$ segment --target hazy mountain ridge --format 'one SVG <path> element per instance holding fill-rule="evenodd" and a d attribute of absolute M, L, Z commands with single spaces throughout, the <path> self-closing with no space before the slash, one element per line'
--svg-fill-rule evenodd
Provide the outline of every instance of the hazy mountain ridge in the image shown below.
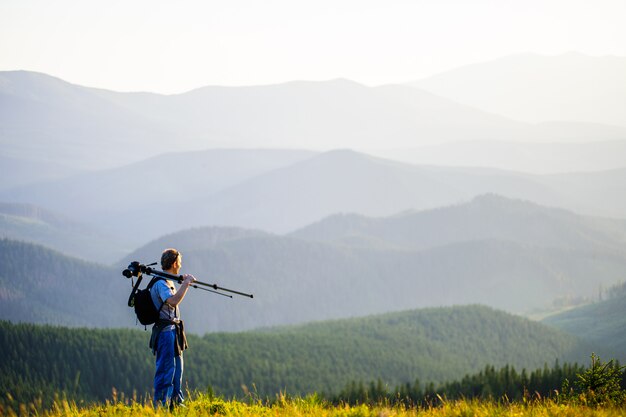
<path fill-rule="evenodd" d="M 306 241 L 301 238 L 264 235 L 227 239 L 217 245 L 210 243 L 200 250 L 203 229 L 192 230 L 192 244 L 185 244 L 185 230 L 142 248 L 125 260 L 152 261 L 169 241 L 184 246 L 184 270 L 195 273 L 198 279 L 254 293 L 253 303 L 239 300 L 234 310 L 217 300 L 215 315 L 205 324 L 211 326 L 233 326 L 237 329 L 250 328 L 245 325 L 253 316 L 257 327 L 269 325 L 277 320 L 281 323 L 294 323 L 318 319 L 352 316 L 425 306 L 478 303 L 518 312 L 549 306 L 555 298 L 569 296 L 587 296 L 595 293 L 600 285 L 611 285 L 620 280 L 626 259 L 619 243 L 624 234 L 615 234 L 614 226 L 624 224 L 601 219 L 597 222 L 559 210 L 542 208 L 532 204 L 489 196 L 465 205 L 441 210 L 435 222 L 430 212 L 416 213 L 422 222 L 433 222 L 432 233 L 421 233 L 419 228 L 401 227 L 403 232 L 414 233 L 418 236 L 408 240 L 373 237 L 377 244 L 339 245 L 329 243 Z M 454 239 L 440 239 L 436 231 L 446 229 L 478 208 L 482 203 L 519 226 L 510 229 L 495 221 L 495 232 L 472 234 Z M 562 226 L 546 231 L 542 218 L 560 217 Z M 186 306 L 196 314 L 202 314 L 201 301 L 192 297 Z M 214 241 L 213 235 L 221 229 L 204 229 L 209 243 Z M 541 219 L 530 235 L 526 229 L 535 222 L 535 216 Z M 392 224 L 396 218 L 374 220 Z M 541 240 L 553 236 L 549 246 Z M 568 225 L 578 225 L 577 229 L 570 231 Z M 390 227 L 392 236 L 397 231 Z"/>
<path fill-rule="evenodd" d="M 85 223 L 81 223 L 62 214 L 41 208 L 33 205 L 14 203 L 0 203 L 0 237 L 40 244 L 72 256 L 76 256 L 89 260 L 101 262 L 118 257 L 128 251 L 131 247 L 99 229 Z"/>
<path fill-rule="evenodd" d="M 512 240 L 541 247 L 558 247 L 574 249 L 600 250 L 624 253 L 624 245 L 626 241 L 626 221 L 593 218 L 583 216 L 561 209 L 543 207 L 528 201 L 508 199 L 494 194 L 490 194 L 477 197 L 467 203 L 424 211 L 408 213 L 401 213 L 395 216 L 383 218 L 369 218 L 358 215 L 335 215 L 290 234 L 290 236 L 328 242 L 348 242 L 351 237 L 368 238 L 375 242 L 387 242 L 391 245 L 413 249 L 444 245 L 449 243 L 485 239 L 499 239 Z"/>
<path fill-rule="evenodd" d="M 341 143 L 345 146 L 371 146 L 381 137 L 393 137 L 401 143 L 413 142 L 417 136 L 429 141 L 449 138 L 494 136 L 488 132 L 497 116 L 484 117 L 482 112 L 406 87 L 407 94 L 416 96 L 411 101 L 421 103 L 417 114 L 405 99 L 397 101 L 391 96 L 347 80 L 336 80 L 325 82 L 295 82 L 269 86 L 243 87 L 205 87 L 183 94 L 170 96 L 142 93 L 119 93 L 78 86 L 44 74 L 21 71 L 9 71 L 0 73 L 0 106 L 3 110 L 0 117 L 2 156 L 28 160 L 45 154 L 48 159 L 71 168 L 102 168 L 122 165 L 173 150 L 171 138 L 176 138 L 175 151 L 221 147 L 268 147 L 329 149 Z M 436 117 L 450 107 L 450 118 L 433 126 L 429 115 Z M 476 120 L 471 126 L 462 120 Z M 389 136 L 391 126 L 395 126 L 393 136 Z M 502 119 L 504 125 L 510 123 Z"/>
<path fill-rule="evenodd" d="M 327 216 L 338 213 L 355 213 L 371 216 L 386 216 L 407 210 L 420 210 L 448 205 L 468 200 L 480 194 L 495 193 L 511 198 L 526 199 L 545 205 L 565 208 L 586 214 L 621 217 L 626 217 L 626 199 L 617 191 L 626 180 L 626 170 L 609 171 L 602 175 L 593 173 L 552 176 L 540 176 L 499 170 L 475 168 L 445 168 L 404 164 L 367 156 L 351 151 L 343 150 L 323 153 L 301 163 L 254 178 L 197 203 L 198 212 L 215 220 L 214 224 L 243 226 L 281 233 L 289 232 Z M 201 224 L 202 218 L 189 209 L 184 219 L 194 219 L 193 224 Z M 578 189 L 576 184 L 588 182 L 588 189 Z M 587 191 L 594 194 L 595 199 L 589 199 Z M 276 212 L 283 212 L 285 216 L 277 218 Z M 256 201 L 264 204 L 254 206 Z M 179 229 L 187 226 L 180 223 Z"/>
<path fill-rule="evenodd" d="M 45 74 L 23 71 L 0 72 L 0 124 L 2 131 L 0 138 L 3 156 L 29 160 L 46 156 L 48 160 L 73 169 L 88 169 L 108 167 L 138 160 L 147 152 L 156 150 L 166 151 L 167 136 L 172 136 L 172 132 L 157 124 L 94 94 L 87 88 L 71 84 Z"/>
<path fill-rule="evenodd" d="M 173 247 L 177 249 L 182 253 L 187 253 L 193 251 L 211 250 L 223 243 L 233 240 L 259 237 L 270 236 L 266 232 L 241 228 L 215 227 L 204 227 L 191 229 L 166 235 L 152 241 L 143 246 L 139 249 L 126 256 L 116 264 L 125 264 L 138 259 L 144 258 L 149 259 L 149 253 L 160 254 L 167 247 Z"/>
<path fill-rule="evenodd" d="M 60 325 L 97 327 L 118 326 L 130 318 L 129 309 L 113 308 L 116 304 L 120 307 L 125 304 L 128 295 L 113 279 L 118 273 L 109 267 L 72 258 L 42 246 L 5 239 L 0 239 L 0 265 L 0 316 L 4 320 L 19 322 L 47 323 Z"/>
<path fill-rule="evenodd" d="M 470 141 L 421 146 L 412 148 L 379 150 L 370 152 L 381 157 L 408 163 L 423 165 L 484 167 L 530 173 L 539 175 L 578 172 L 589 172 L 623 168 L 626 160 L 626 128 L 616 128 L 615 140 L 597 141 L 595 132 L 599 127 L 595 125 L 585 130 L 579 126 L 577 130 L 580 134 L 580 142 L 537 142 L 537 138 L 529 136 L 534 142 L 510 141 Z"/>
<path fill-rule="evenodd" d="M 249 146 L 255 137 L 267 146 L 285 147 L 297 140 L 300 147 L 317 143 L 317 149 L 327 149 L 339 143 L 351 147 L 358 146 L 371 147 L 381 137 L 389 137 L 394 143 L 408 143 L 419 137 L 428 142 L 450 139 L 460 136 L 464 138 L 486 136 L 495 137 L 519 125 L 496 115 L 490 115 L 419 90 L 400 85 L 371 88 L 349 80 L 336 79 L 322 82 L 296 81 L 273 85 L 245 87 L 225 87 L 209 86 L 172 96 L 145 95 L 136 99 L 130 95 L 101 91 L 109 99 L 130 109 L 178 124 L 183 123 L 191 130 L 197 132 L 213 132 L 230 138 L 233 142 Z"/>
<path fill-rule="evenodd" d="M 562 195 L 573 200 L 579 201 L 581 206 L 587 206 L 586 214 L 598 213 L 599 215 L 620 218 L 626 218 L 626 195 L 623 190 L 626 190 L 626 168 L 621 168 L 588 173 L 556 174 L 545 176 L 544 180 L 547 185 L 555 189 L 558 189 Z"/>
<path fill-rule="evenodd" d="M 432 306 L 479 303 L 514 312 L 522 312 L 549 307 L 556 298 L 583 297 L 596 294 L 599 287 L 607 287 L 620 281 L 626 268 L 626 257 L 617 244 L 624 235 L 616 232 L 617 223 L 602 219 L 598 222 L 563 211 L 544 208 L 528 203 L 488 195 L 461 206 L 414 214 L 405 217 L 419 226 L 425 222 L 432 226 L 427 233 L 424 228 L 408 226 L 399 228 L 393 223 L 407 215 L 375 220 L 390 230 L 376 234 L 365 228 L 363 234 L 378 239 L 376 244 L 340 245 L 235 228 L 200 228 L 185 230 L 157 239 L 127 256 L 113 267 L 94 267 L 106 271 L 108 291 L 99 291 L 102 297 L 110 300 L 126 316 L 117 324 L 132 326 L 135 322 L 126 304 L 131 282 L 120 275 L 131 259 L 145 263 L 158 262 L 162 249 L 174 246 L 183 252 L 183 273 L 193 273 L 199 280 L 254 294 L 254 299 L 236 297 L 232 300 L 195 290 L 185 299 L 184 315 L 203 319 L 189 322 L 187 327 L 191 332 L 232 331 L 277 325 L 356 316 Z M 473 216 L 478 219 L 489 210 L 493 212 L 463 236 L 445 238 L 445 231 Z M 27 283 L 33 278 L 28 263 L 12 262 L 12 271 L 1 274 Z M 62 255 L 34 247 L 28 261 L 38 263 L 40 258 L 54 258 Z M 491 221 L 491 229 L 481 234 L 481 226 L 491 218 L 507 218 L 506 222 Z M 562 227 L 547 228 L 543 219 L 551 217 Z M 81 318 L 99 317 L 86 307 Z M 5 282 L 3 291 L 11 291 L 11 283 Z M 62 274 L 50 276 L 63 283 Z M 31 313 L 24 312 L 22 317 L 27 321 Z M 53 289 L 62 294 L 63 286 Z M 398 237 L 398 229 L 407 234 Z M 69 269 L 84 268 L 67 265 Z"/>
<path fill-rule="evenodd" d="M 126 248 L 132 248 L 165 233 L 173 232 L 181 222 L 189 228 L 195 224 L 183 220 L 182 208 L 205 195 L 209 195 L 266 172 L 296 163 L 311 157 L 315 152 L 295 150 L 239 150 L 220 149 L 206 151 L 164 154 L 141 162 L 118 168 L 86 173 L 58 180 L 9 189 L 0 193 L 8 201 L 32 203 L 63 213 L 73 218 L 105 228 Z M 116 258 L 105 258 L 110 262 L 123 254 L 118 253 Z M 194 225 L 207 225 L 208 220 Z M 180 214 L 172 216 L 172 211 Z M 80 251 L 74 254 L 81 255 Z"/>
<path fill-rule="evenodd" d="M 58 213 L 53 212 L 34 205 L 26 204 L 0 202 L 0 214 L 11 216 L 22 217 L 36 221 L 48 223 L 57 227 L 76 228 L 80 226 L 74 221 Z"/>
<path fill-rule="evenodd" d="M 286 233 L 299 229 L 328 216 L 339 213 L 353 213 L 370 216 L 388 216 L 408 210 L 423 210 L 456 204 L 486 193 L 495 193 L 509 198 L 529 200 L 547 206 L 567 208 L 578 213 L 626 218 L 626 197 L 620 190 L 626 189 L 626 169 L 599 172 L 552 175 L 536 175 L 482 168 L 449 168 L 411 165 L 382 159 L 348 150 L 338 150 L 319 154 L 299 151 L 241 150 L 216 150 L 204 152 L 169 154 L 125 167 L 61 180 L 0 191 L 0 199 L 37 205 L 107 230 L 123 247 L 132 248 L 163 235 L 189 228 L 204 226 L 224 226 L 263 230 L 275 233 Z M 173 170 L 169 163 L 180 168 Z"/>
<path fill-rule="evenodd" d="M 34 159 L 24 158 L 13 158 L 0 155 L 0 190 L 4 190 L 27 185 L 44 181 L 52 181 L 77 174 L 78 170 L 70 168 L 54 162 L 47 160 L 45 155 L 30 155 Z"/>
<path fill-rule="evenodd" d="M 406 85 L 369 87 L 347 80 L 334 80 L 319 82 L 292 82 L 274 85 L 245 87 L 203 87 L 186 93 L 170 96 L 147 93 L 121 93 L 79 86 L 44 74 L 24 71 L 8 71 L 0 73 L 0 116 L 2 156 L 26 161 L 47 159 L 71 169 L 89 169 L 119 166 L 170 151 L 183 151 L 221 147 L 253 148 L 257 147 L 323 149 L 346 147 L 358 149 L 380 149 L 380 140 L 384 137 L 385 147 L 406 148 L 427 144 L 473 140 L 544 141 L 614 140 L 626 138 L 625 129 L 601 125 L 581 127 L 580 123 L 589 120 L 578 118 L 556 118 L 560 123 L 531 125 L 499 115 L 500 104 L 496 97 L 489 97 L 494 107 L 486 111 L 462 104 L 463 100 L 451 99 Z M 588 100 L 586 88 L 577 102 L 591 113 L 603 107 L 618 115 L 623 113 L 624 93 L 617 89 L 600 100 Z M 484 64 L 488 68 L 499 68 L 500 61 Z M 560 62 L 564 57 L 549 57 L 547 61 Z M 613 71 L 619 73 L 620 63 L 616 61 Z M 593 62 L 604 62 L 599 58 L 586 57 Z M 541 107 L 531 99 L 525 104 L 533 103 L 532 108 Z M 534 56 L 518 58 L 533 61 Z M 552 116 L 541 121 L 556 120 Z"/>
<path fill-rule="evenodd" d="M 626 72 L 626 57 L 593 57 L 575 53 L 547 56 L 533 54 L 515 55 L 487 62 L 465 66 L 410 83 L 415 86 L 459 102 L 518 120 L 534 122 L 547 121 L 569 121 L 590 122 L 626 126 L 626 84 L 623 77 Z"/>

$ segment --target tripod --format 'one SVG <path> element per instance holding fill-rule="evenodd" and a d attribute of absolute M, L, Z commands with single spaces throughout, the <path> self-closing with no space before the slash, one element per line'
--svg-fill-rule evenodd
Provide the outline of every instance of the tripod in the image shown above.
<path fill-rule="evenodd" d="M 134 277 L 138 277 L 138 281 L 134 286 L 128 304 L 131 307 L 132 298 L 140 284 L 144 274 L 155 277 L 159 277 L 172 280 L 177 282 L 180 284 L 185 278 L 181 275 L 175 275 L 160 271 L 154 270 L 151 266 L 156 265 L 156 262 L 148 265 L 141 264 L 136 261 L 132 261 L 128 268 L 122 271 L 122 275 L 128 278 Z M 222 293 L 226 292 L 251 298 L 253 298 L 253 294 L 249 294 L 234 290 L 218 286 L 217 284 L 211 284 L 200 281 L 196 281 L 189 286 L 194 288 L 203 290 L 231 298 L 233 298 L 232 295 Z"/>

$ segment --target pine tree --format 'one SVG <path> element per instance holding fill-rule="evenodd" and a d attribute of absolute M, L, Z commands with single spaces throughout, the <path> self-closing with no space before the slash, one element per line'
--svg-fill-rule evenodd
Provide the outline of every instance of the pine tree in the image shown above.
<path fill-rule="evenodd" d="M 621 389 L 622 375 L 623 368 L 616 364 L 612 360 L 603 364 L 598 356 L 592 353 L 591 358 L 591 367 L 577 376 L 577 386 L 580 391 L 580 399 L 585 403 L 592 406 L 615 405 L 623 405 L 626 401 L 626 390 Z"/>

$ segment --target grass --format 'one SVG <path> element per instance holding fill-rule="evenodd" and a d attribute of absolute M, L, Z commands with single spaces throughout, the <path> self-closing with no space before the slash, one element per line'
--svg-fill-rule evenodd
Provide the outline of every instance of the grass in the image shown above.
<path fill-rule="evenodd" d="M 179 416 L 198 417 L 202 416 L 235 417 L 406 417 L 484 417 L 490 416 L 517 417 L 527 416 L 540 417 L 566 416 L 577 417 L 596 416 L 601 417 L 626 416 L 626 407 L 593 408 L 581 405 L 563 404 L 553 399 L 538 399 L 533 401 L 517 402 L 476 400 L 442 401 L 436 406 L 415 408 L 385 405 L 332 405 L 313 395 L 302 398 L 290 398 L 280 397 L 271 403 L 251 399 L 247 401 L 231 400 L 227 401 L 204 394 L 198 394 L 186 403 L 186 408 L 179 408 L 171 412 L 165 408 L 154 408 L 149 404 L 143 404 L 139 402 L 106 402 L 105 404 L 81 405 L 65 400 L 57 400 L 50 410 L 42 410 L 39 404 L 21 405 L 16 409 L 0 409 L 0 415 L 13 416 L 28 416 L 55 417 L 66 416 L 83 417 L 126 416 L 130 417 Z"/>

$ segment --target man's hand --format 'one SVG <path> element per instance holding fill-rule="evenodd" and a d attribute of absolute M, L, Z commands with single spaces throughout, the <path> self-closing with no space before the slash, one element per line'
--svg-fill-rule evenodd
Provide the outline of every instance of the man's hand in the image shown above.
<path fill-rule="evenodd" d="M 185 274 L 183 277 L 183 279 L 184 279 L 182 284 L 186 285 L 187 286 L 191 285 L 192 283 L 196 281 L 196 279 L 193 275 L 189 274 Z"/>

